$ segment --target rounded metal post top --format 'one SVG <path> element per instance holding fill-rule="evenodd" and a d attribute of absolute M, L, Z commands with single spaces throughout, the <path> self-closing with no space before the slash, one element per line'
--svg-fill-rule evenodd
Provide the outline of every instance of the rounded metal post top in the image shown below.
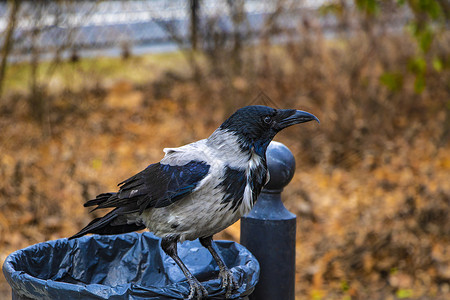
<path fill-rule="evenodd" d="M 254 292 L 250 297 L 251 300 L 274 300 L 278 299 L 295 300 L 295 256 L 296 234 L 296 215 L 286 209 L 281 200 L 281 193 L 283 189 L 291 180 L 295 171 L 295 160 L 293 154 L 285 145 L 274 141 L 269 144 L 266 152 L 266 156 L 270 179 L 259 196 L 253 208 L 248 215 L 242 217 L 241 224 L 241 243 L 251 251 L 259 261 L 261 269 L 259 280 Z"/>
<path fill-rule="evenodd" d="M 295 159 L 291 151 L 283 144 L 279 142 L 273 141 L 269 144 L 266 153 L 267 164 L 270 176 L 270 180 L 265 186 L 263 192 L 268 193 L 280 193 L 283 189 L 292 179 L 294 175 L 296 166 Z"/>

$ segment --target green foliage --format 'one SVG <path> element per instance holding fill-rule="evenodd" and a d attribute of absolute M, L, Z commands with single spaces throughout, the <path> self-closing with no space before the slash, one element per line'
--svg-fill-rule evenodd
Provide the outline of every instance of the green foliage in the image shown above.
<path fill-rule="evenodd" d="M 350 288 L 350 287 L 347 281 L 346 280 L 342 280 L 341 283 L 341 289 L 343 292 L 347 292 Z"/>
<path fill-rule="evenodd" d="M 409 0 L 408 3 L 413 12 L 417 14 L 425 14 L 429 17 L 434 20 L 436 20 L 442 16 L 443 10 L 439 2 L 435 0 Z"/>
<path fill-rule="evenodd" d="M 411 59 L 408 65 L 408 68 L 416 77 L 414 84 L 414 89 L 416 93 L 422 93 L 426 86 L 425 74 L 426 74 L 427 63 L 426 61 L 423 57 L 419 56 L 418 56 Z"/>
<path fill-rule="evenodd" d="M 421 74 L 425 73 L 426 69 L 426 64 L 427 66 L 425 59 L 422 57 L 415 57 L 411 59 L 408 65 L 408 69 L 413 73 L 417 74 Z"/>
<path fill-rule="evenodd" d="M 355 3 L 357 7 L 359 10 L 364 12 L 368 15 L 376 15 L 379 13 L 380 9 L 379 5 L 379 1 L 375 0 L 355 0 Z"/>
<path fill-rule="evenodd" d="M 413 22 L 409 24 L 407 28 L 411 34 L 417 42 L 420 50 L 424 53 L 428 52 L 428 51 L 435 36 L 435 33 L 433 29 L 430 25 L 422 25 L 415 21 L 413 21 Z"/>
<path fill-rule="evenodd" d="M 384 85 L 390 90 L 395 92 L 400 90 L 403 86 L 403 74 L 399 72 L 384 72 L 380 77 L 380 82 Z"/>
<path fill-rule="evenodd" d="M 413 291 L 410 289 L 399 289 L 396 293 L 397 298 L 402 299 L 411 298 L 413 295 Z"/>
<path fill-rule="evenodd" d="M 329 3 L 322 5 L 319 9 L 319 13 L 324 16 L 330 14 L 336 15 L 337 16 L 341 16 L 343 12 L 344 9 L 341 3 Z"/>
<path fill-rule="evenodd" d="M 415 76 L 417 77 L 416 78 L 414 84 L 414 91 L 419 94 L 422 93 L 426 86 L 425 74 L 419 74 Z"/>
<path fill-rule="evenodd" d="M 415 15 L 415 19 L 408 26 L 409 30 L 416 41 L 420 52 L 416 57 L 412 59 L 409 65 L 409 69 L 416 77 L 414 87 L 416 93 L 420 93 L 426 88 L 426 74 L 427 62 L 424 57 L 429 51 L 431 46 L 437 35 L 439 27 L 439 21 L 443 16 L 443 9 L 438 1 L 434 0 L 410 0 L 406 2 Z M 432 62 L 433 67 L 438 73 L 443 69 L 439 59 L 434 58 Z M 442 24 L 446 24 L 443 21 Z"/>
<path fill-rule="evenodd" d="M 432 64 L 435 71 L 440 72 L 442 71 L 444 67 L 442 62 L 438 57 L 434 57 L 432 61 Z"/>
<path fill-rule="evenodd" d="M 323 299 L 324 295 L 324 292 L 321 290 L 315 290 L 315 289 L 311 291 L 311 299 L 315 300 L 319 300 Z"/>

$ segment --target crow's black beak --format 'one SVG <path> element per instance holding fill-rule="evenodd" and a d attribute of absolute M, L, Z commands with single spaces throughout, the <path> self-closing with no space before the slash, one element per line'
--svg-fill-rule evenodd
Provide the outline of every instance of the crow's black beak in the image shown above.
<path fill-rule="evenodd" d="M 279 110 L 278 118 L 277 123 L 277 129 L 280 130 L 293 125 L 308 122 L 314 120 L 315 120 L 319 123 L 320 123 L 319 119 L 317 117 L 310 113 L 303 111 L 299 110 L 287 109 L 285 110 Z"/>

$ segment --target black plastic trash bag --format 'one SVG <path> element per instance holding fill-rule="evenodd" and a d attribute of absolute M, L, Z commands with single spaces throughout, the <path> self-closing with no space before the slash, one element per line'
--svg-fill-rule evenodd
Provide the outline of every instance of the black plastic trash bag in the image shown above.
<path fill-rule="evenodd" d="M 189 285 L 182 272 L 172 259 L 160 249 L 160 240 L 149 232 L 141 234 L 135 233 L 111 236 L 86 236 L 73 240 L 61 239 L 38 244 L 17 251 L 8 256 L 3 266 L 3 272 L 13 291 L 13 295 L 22 299 L 149 299 L 184 299 L 189 293 Z M 185 242 L 178 247 L 178 254 L 189 269 L 206 288 L 211 299 L 223 299 L 225 293 L 218 278 L 218 267 L 209 252 L 197 240 Z M 239 282 L 240 289 L 231 297 L 237 299 L 247 296 L 253 291 L 259 277 L 259 264 L 253 255 L 244 247 L 231 241 L 216 241 L 218 251 Z"/>

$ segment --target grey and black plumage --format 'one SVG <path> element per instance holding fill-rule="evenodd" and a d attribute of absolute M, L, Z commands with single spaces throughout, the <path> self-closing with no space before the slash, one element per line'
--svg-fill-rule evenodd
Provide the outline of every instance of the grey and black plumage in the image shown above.
<path fill-rule="evenodd" d="M 71 238 L 77 238 L 89 233 L 104 234 L 119 234 L 147 228 L 162 239 L 161 244 L 162 249 L 175 260 L 184 273 L 190 285 L 189 299 L 201 298 L 207 295 L 206 290 L 190 272 L 177 255 L 177 243 L 199 238 L 202 245 L 208 249 L 218 264 L 220 270 L 219 275 L 228 297 L 237 286 L 232 274 L 213 247 L 212 235 L 228 227 L 250 211 L 269 177 L 265 152 L 270 142 L 279 131 L 292 125 L 319 119 L 313 115 L 304 111 L 289 109 L 275 109 L 264 106 L 248 106 L 238 110 L 207 138 L 181 147 L 164 149 L 165 155 L 160 162 L 150 165 L 139 173 L 120 183 L 118 193 L 103 193 L 84 204 L 98 208 L 115 208 L 101 218 L 95 219 Z"/>

